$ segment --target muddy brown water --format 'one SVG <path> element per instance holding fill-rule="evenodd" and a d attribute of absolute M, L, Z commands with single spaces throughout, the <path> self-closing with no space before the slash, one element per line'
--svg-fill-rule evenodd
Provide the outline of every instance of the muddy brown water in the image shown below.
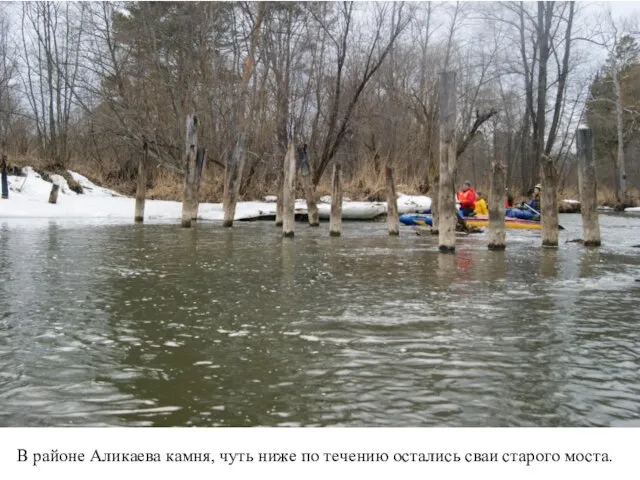
<path fill-rule="evenodd" d="M 328 222 L 315 230 L 298 223 L 295 240 L 283 239 L 271 222 L 238 223 L 233 229 L 222 229 L 219 224 L 200 224 L 190 231 L 170 224 L 141 225 L 64 220 L 0 220 L 0 426 L 8 426 L 598 426 L 640 426 L 640 282 L 640 250 L 633 248 L 640 238 L 640 216 L 601 215 L 603 248 L 587 249 L 578 244 L 561 244 L 558 250 L 540 248 L 540 232 L 509 231 L 506 252 L 488 252 L 485 234 L 459 238 L 456 255 L 438 253 L 436 240 L 402 226 L 400 238 L 387 236 L 385 223 L 344 223 L 342 238 L 328 237 Z M 580 215 L 561 215 L 561 242 L 580 237 Z"/>

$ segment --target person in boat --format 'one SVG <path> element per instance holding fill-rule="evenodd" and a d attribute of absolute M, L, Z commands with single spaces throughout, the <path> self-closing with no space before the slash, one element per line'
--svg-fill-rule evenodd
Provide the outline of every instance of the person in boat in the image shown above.
<path fill-rule="evenodd" d="M 475 203 L 475 215 L 488 215 L 488 209 L 485 198 L 482 192 L 477 192 L 477 199 Z"/>
<path fill-rule="evenodd" d="M 537 184 L 534 188 L 534 190 L 531 199 L 527 202 L 526 202 L 529 207 L 537 212 L 541 212 L 540 205 L 540 196 L 541 188 L 542 188 L 541 184 Z"/>
<path fill-rule="evenodd" d="M 457 192 L 456 194 L 458 201 L 460 204 L 460 210 L 463 217 L 468 217 L 473 215 L 475 208 L 476 199 L 476 195 L 475 191 L 471 187 L 471 183 L 468 179 L 463 184 L 462 191 Z"/>

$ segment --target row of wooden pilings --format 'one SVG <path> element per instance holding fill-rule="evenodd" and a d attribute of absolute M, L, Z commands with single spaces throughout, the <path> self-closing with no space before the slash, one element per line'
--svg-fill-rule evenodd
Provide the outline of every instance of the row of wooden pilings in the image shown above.
<path fill-rule="evenodd" d="M 181 226 L 188 229 L 197 218 L 199 202 L 199 194 L 203 170 L 205 165 L 206 151 L 205 147 L 198 147 L 198 119 L 196 115 L 192 114 L 187 116 L 186 125 L 185 150 L 185 165 Z M 144 215 L 147 180 L 148 152 L 148 145 L 146 140 L 143 144 L 143 154 L 139 160 L 138 169 L 134 221 L 141 224 L 144 220 Z M 235 203 L 234 210 L 231 215 L 231 219 L 235 210 Z M 227 186 L 225 183 L 225 191 Z"/>
<path fill-rule="evenodd" d="M 298 147 L 297 152 L 290 137 L 284 160 L 283 174 L 279 187 L 278 211 L 276 215 L 276 226 L 282 226 L 284 237 L 293 237 L 295 230 L 295 197 L 296 175 L 299 168 L 305 190 L 311 189 L 311 176 L 305 147 Z M 197 218 L 199 199 L 199 193 L 206 155 L 206 149 L 197 145 L 197 133 L 198 121 L 196 115 L 189 115 L 186 122 L 185 169 L 181 225 L 188 229 Z M 232 226 L 235 213 L 235 200 L 238 194 L 241 166 L 230 157 L 225 174 L 224 195 L 224 217 L 223 226 L 228 227 Z M 340 163 L 335 163 L 333 167 L 330 225 L 330 236 L 341 236 L 342 204 L 342 171 Z M 147 182 L 148 146 L 146 141 L 143 145 L 143 155 L 139 158 L 138 169 L 134 221 L 141 224 L 144 220 L 144 214 Z M 386 178 L 388 205 L 388 222 L 390 235 L 399 235 L 399 222 L 396 193 L 392 169 L 386 167 Z M 319 226 L 317 205 L 309 209 L 309 225 Z"/>
<path fill-rule="evenodd" d="M 442 72 L 440 76 L 439 122 L 440 138 L 439 179 L 434 185 L 436 193 L 432 199 L 432 233 L 437 234 L 439 250 L 443 252 L 455 252 L 456 226 L 459 220 L 455 202 L 455 178 L 457 169 L 456 140 L 456 72 Z M 576 139 L 579 167 L 579 184 L 585 246 L 599 246 L 601 242 L 597 209 L 594 145 L 592 131 L 587 128 L 579 128 L 576 133 Z M 313 197 L 307 192 L 311 187 L 308 161 L 305 148 L 295 148 L 291 137 L 284 160 L 282 181 L 279 186 L 276 225 L 282 225 L 283 237 L 293 237 L 295 229 L 295 195 L 296 173 L 299 167 L 307 197 Z M 199 192 L 205 160 L 206 149 L 197 147 L 198 121 L 196 115 L 189 115 L 186 122 L 185 169 L 182 216 L 182 227 L 190 227 L 197 217 Z M 488 210 L 489 216 L 488 249 L 493 250 L 502 250 L 506 249 L 505 216 L 506 168 L 496 154 L 492 163 Z M 233 224 L 242 168 L 242 157 L 243 139 L 239 137 L 234 154 L 227 161 L 224 189 L 224 217 L 223 226 L 229 227 Z M 330 236 L 341 236 L 342 189 L 342 170 L 339 162 L 333 165 L 330 225 Z M 399 223 L 396 192 L 392 169 L 388 166 L 385 170 L 387 198 L 387 222 L 390 235 L 399 235 Z M 139 165 L 135 212 L 135 222 L 143 222 L 146 185 L 147 147 L 145 142 Z M 545 236 L 545 215 L 542 216 L 543 244 L 557 246 L 557 217 L 556 213 L 552 233 Z M 318 226 L 317 207 L 313 201 L 308 209 L 309 225 Z M 552 163 L 544 167 L 555 169 Z"/>
<path fill-rule="evenodd" d="M 294 209 L 295 201 L 295 187 L 296 161 L 293 151 L 293 146 L 291 141 L 285 159 L 285 169 L 283 186 L 282 190 L 283 206 L 282 219 L 276 218 L 276 226 L 282 225 L 284 237 L 293 237 L 295 232 L 295 213 Z M 343 191 L 342 186 L 342 169 L 340 163 L 334 163 L 332 178 L 331 201 L 329 232 L 330 236 L 335 237 L 341 236 Z M 399 220 L 397 204 L 397 197 L 392 169 L 388 166 L 385 171 L 386 178 L 387 204 L 387 224 L 390 235 L 399 235 Z M 310 226 L 317 226 L 318 223 L 310 219 Z"/>
<path fill-rule="evenodd" d="M 440 101 L 439 110 L 440 142 L 439 177 L 436 187 L 437 194 L 432 203 L 432 233 L 438 234 L 438 244 L 440 252 L 455 252 L 456 228 L 459 221 L 455 200 L 455 175 L 457 170 L 456 117 L 456 72 L 443 72 L 440 77 Z M 583 245 L 588 246 L 601 246 L 597 204 L 596 177 L 593 134 L 590 128 L 579 128 L 576 132 L 577 155 L 579 166 L 579 182 L 581 209 L 583 224 Z M 488 248 L 492 250 L 504 250 L 506 246 L 505 215 L 506 171 L 505 164 L 496 155 L 492 163 L 491 180 L 488 209 L 489 217 Z M 294 196 L 296 168 L 297 164 L 293 144 L 290 140 L 284 163 L 284 180 L 281 193 L 283 200 L 283 236 L 294 237 Z M 330 236 L 341 235 L 342 178 L 341 165 L 337 163 L 333 166 L 330 225 Z M 387 200 L 387 222 L 390 235 L 399 235 L 399 223 L 396 192 L 392 169 L 387 166 L 385 173 Z M 546 246 L 557 246 L 557 214 L 553 218 L 552 233 L 542 243 Z M 544 167 L 553 171 L 549 175 L 555 175 L 555 167 L 552 163 Z M 545 216 L 542 216 L 542 228 L 545 229 Z M 276 225 L 280 224 L 276 217 Z"/>
<path fill-rule="evenodd" d="M 440 78 L 439 90 L 440 94 L 439 110 L 440 142 L 439 176 L 437 204 L 432 205 L 432 232 L 438 234 L 439 250 L 443 252 L 455 252 L 456 226 L 459 220 L 455 203 L 455 174 L 457 170 L 456 145 L 456 72 L 442 72 Z M 597 206 L 596 176 L 593 133 L 590 128 L 577 128 L 576 135 L 580 197 L 583 226 L 583 245 L 588 246 L 600 246 L 601 242 Z M 504 162 L 495 155 L 492 162 L 491 181 L 488 206 L 489 216 L 488 249 L 493 250 L 504 250 L 506 246 L 505 219 L 506 170 Z M 558 246 L 558 218 L 556 209 L 555 215 L 542 215 L 543 246 Z M 543 178 L 555 178 L 556 174 L 555 167 L 552 161 L 544 161 L 542 167 Z M 542 190 L 553 198 L 552 204 L 557 205 L 554 184 L 546 190 L 543 179 Z"/>

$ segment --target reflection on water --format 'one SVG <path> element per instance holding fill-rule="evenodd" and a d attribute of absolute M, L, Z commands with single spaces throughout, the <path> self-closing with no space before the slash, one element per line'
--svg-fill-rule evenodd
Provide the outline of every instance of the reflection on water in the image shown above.
<path fill-rule="evenodd" d="M 545 248 L 547 247 L 541 249 L 540 254 L 540 263 L 539 267 L 540 275 L 543 279 L 551 279 L 557 277 L 558 274 L 561 267 L 559 263 L 558 255 L 559 255 L 558 249 L 554 248 Z"/>
<path fill-rule="evenodd" d="M 575 244 L 561 244 L 560 249 L 541 249 L 539 232 L 510 232 L 505 252 L 488 252 L 485 235 L 459 237 L 456 255 L 438 253 L 437 237 L 413 235 L 408 227 L 398 238 L 388 236 L 384 224 L 345 223 L 342 238 L 329 238 L 327 224 L 316 230 L 299 225 L 294 239 L 283 239 L 272 223 L 242 223 L 229 230 L 205 223 L 189 230 L 170 225 L 91 225 L 36 221 L 0 221 L 0 426 L 105 425 L 206 426 L 220 425 L 541 426 L 638 425 L 640 410 L 640 283 L 640 252 L 630 247 L 640 235 L 640 219 L 602 216 L 603 249 L 585 249 Z M 579 236 L 580 216 L 565 216 L 562 241 Z"/>

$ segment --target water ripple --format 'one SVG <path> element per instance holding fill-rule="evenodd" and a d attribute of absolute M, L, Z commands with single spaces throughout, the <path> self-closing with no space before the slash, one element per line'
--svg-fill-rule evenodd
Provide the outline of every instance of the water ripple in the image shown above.
<path fill-rule="evenodd" d="M 455 256 L 437 253 L 437 239 L 403 232 L 399 239 L 387 236 L 384 224 L 346 223 L 340 241 L 328 237 L 326 228 L 297 230 L 295 241 L 284 241 L 270 223 L 242 224 L 230 231 L 211 224 L 184 231 L 172 225 L 82 225 L 51 222 L 0 222 L 0 388 L 0 426 L 108 425 L 203 426 L 237 425 L 318 426 L 638 426 L 640 412 L 640 283 L 640 257 L 628 239 L 640 238 L 640 219 L 600 216 L 604 247 L 595 251 L 564 243 L 557 251 L 539 249 L 539 232 L 509 232 L 506 252 L 487 252 L 485 234 L 460 238 Z M 563 216 L 563 240 L 579 236 L 579 216 Z"/>

